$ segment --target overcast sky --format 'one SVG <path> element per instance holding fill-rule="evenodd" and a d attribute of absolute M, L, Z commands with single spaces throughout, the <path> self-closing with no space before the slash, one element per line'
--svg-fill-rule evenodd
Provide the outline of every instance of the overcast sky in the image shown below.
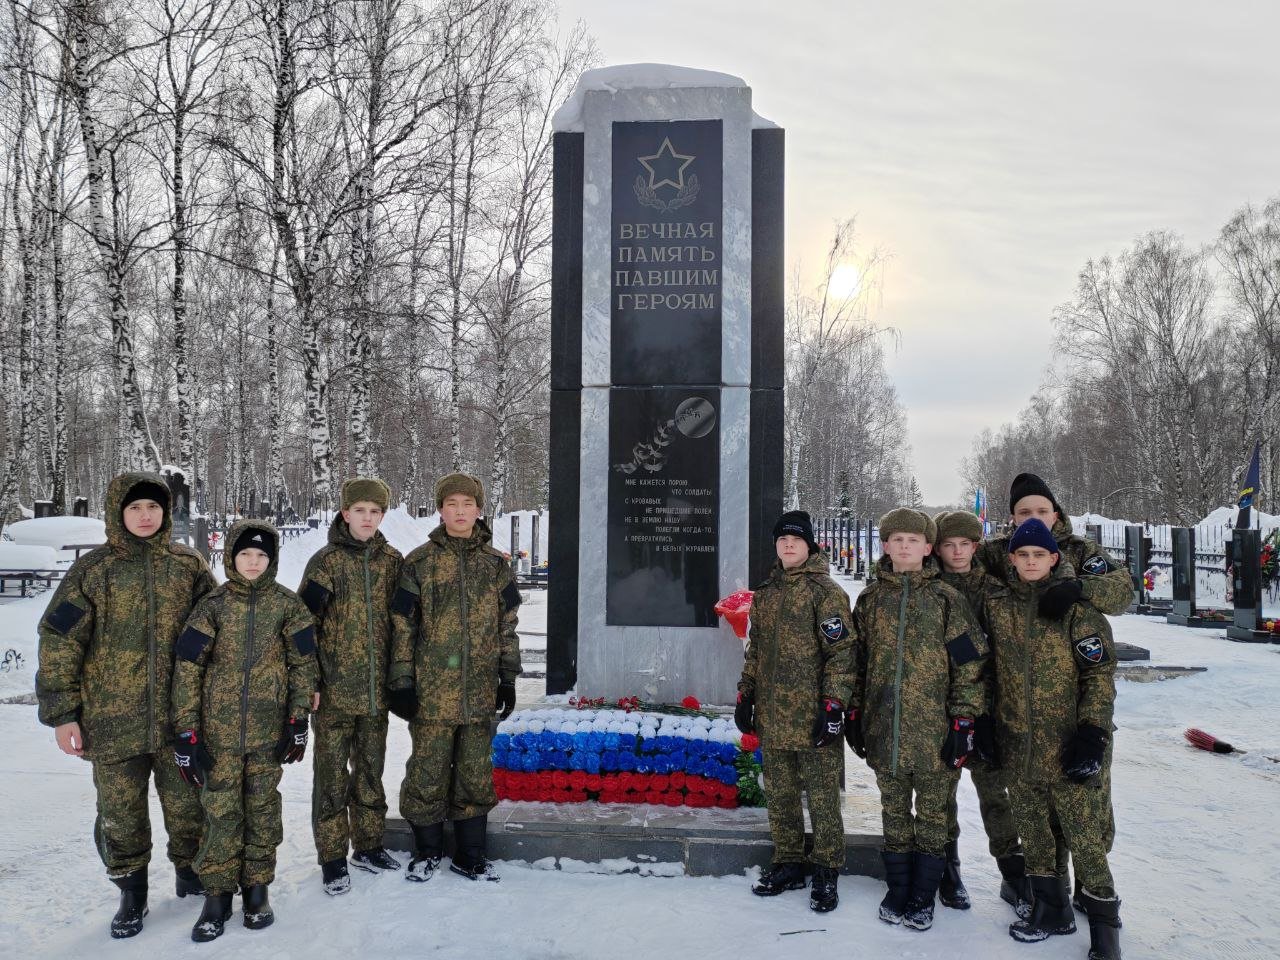
<path fill-rule="evenodd" d="M 1030 397 L 1051 357 L 1051 310 L 1071 294 L 1078 271 L 1088 258 L 1119 251 L 1149 229 L 1173 229 L 1195 244 L 1211 241 L 1234 209 L 1280 193 L 1280 4 L 1261 2 L 1032 3 L 1022 2 L 837 3 L 814 0 L 560 0 L 563 21 L 585 20 L 607 64 L 646 61 L 700 67 L 740 75 L 752 86 L 755 109 L 787 130 L 787 261 L 816 271 L 835 218 L 856 215 L 863 241 L 891 252 L 879 319 L 902 333 L 890 370 L 908 412 L 916 473 L 928 504 L 956 501 L 962 493 L 957 468 L 978 430 L 1010 420 Z"/>

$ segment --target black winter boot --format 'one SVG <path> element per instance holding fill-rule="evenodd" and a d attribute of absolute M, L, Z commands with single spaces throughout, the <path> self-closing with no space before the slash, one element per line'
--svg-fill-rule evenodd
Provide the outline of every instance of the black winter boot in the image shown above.
<path fill-rule="evenodd" d="M 1032 894 L 1032 915 L 1026 920 L 1018 920 L 1009 927 L 1010 937 L 1021 942 L 1039 942 L 1053 935 L 1073 934 L 1076 930 L 1073 911 L 1069 903 L 1067 890 L 1057 876 L 1028 876 Z"/>
<path fill-rule="evenodd" d="M 396 871 L 403 865 L 397 860 L 383 847 L 374 847 L 368 849 L 355 851 L 351 859 L 353 864 L 359 869 L 372 873 Z"/>
<path fill-rule="evenodd" d="M 881 856 L 885 868 L 888 890 L 879 907 L 879 919 L 890 924 L 898 924 L 902 922 L 911 891 L 913 854 L 909 853 L 901 853 L 884 851 Z"/>
<path fill-rule="evenodd" d="M 997 864 L 1003 879 L 1000 888 L 1000 897 L 1014 908 L 1016 915 L 1021 919 L 1028 919 L 1031 914 L 1031 896 L 1030 887 L 1025 872 L 1025 859 L 1021 852 L 997 859 Z"/>
<path fill-rule="evenodd" d="M 175 868 L 176 880 L 176 887 L 175 891 L 178 898 L 184 898 L 189 895 L 203 897 L 205 893 L 204 886 L 198 875 L 190 865 Z"/>
<path fill-rule="evenodd" d="M 939 888 L 939 898 L 943 905 L 949 908 L 963 910 L 971 909 L 971 901 L 960 875 L 960 862 L 958 854 L 958 840 L 952 840 L 946 845 L 945 867 Z"/>
<path fill-rule="evenodd" d="M 815 866 L 812 871 L 812 881 L 809 905 L 811 910 L 821 913 L 830 912 L 839 904 L 838 889 L 838 871 L 835 867 Z"/>
<path fill-rule="evenodd" d="M 111 879 L 121 891 L 118 909 L 112 920 L 110 930 L 111 937 L 115 939 L 130 938 L 140 933 L 143 927 L 143 919 L 148 912 L 147 902 L 148 884 L 146 867 L 123 876 Z"/>
<path fill-rule="evenodd" d="M 1081 889 L 1078 896 L 1085 908 L 1089 923 L 1091 944 L 1087 960 L 1121 960 L 1121 952 L 1119 942 L 1119 932 L 1121 925 L 1119 914 L 1120 902 L 1118 898 L 1100 898 L 1092 896 L 1087 890 Z"/>
<path fill-rule="evenodd" d="M 275 917 L 268 899 L 268 884 L 253 884 L 243 890 L 243 923 L 246 928 L 255 930 L 266 928 L 274 922 Z"/>
<path fill-rule="evenodd" d="M 204 907 L 192 930 L 191 937 L 194 942 L 209 942 L 221 936 L 226 922 L 232 916 L 232 893 L 206 893 Z"/>
<path fill-rule="evenodd" d="M 786 862 L 772 865 L 762 873 L 760 877 L 751 888 L 752 893 L 758 896 L 771 897 L 787 891 L 806 888 L 806 867 L 803 863 Z"/>
<path fill-rule="evenodd" d="M 496 881 L 500 879 L 486 859 L 487 815 L 482 815 L 461 820 L 454 821 L 454 837 L 455 847 L 450 869 L 454 872 L 469 879 Z"/>
<path fill-rule="evenodd" d="M 322 864 L 322 880 L 323 888 L 328 895 L 335 896 L 347 893 L 351 887 L 351 882 L 346 857 L 328 861 Z"/>
<path fill-rule="evenodd" d="M 903 926 L 922 931 L 932 927 L 935 900 L 946 866 L 946 859 L 916 851 L 913 855 L 913 871 L 910 897 L 902 920 Z"/>
<path fill-rule="evenodd" d="M 431 824 L 411 824 L 415 839 L 415 851 L 406 873 L 406 879 L 415 882 L 425 882 L 431 879 L 443 855 L 444 825 L 442 821 Z"/>

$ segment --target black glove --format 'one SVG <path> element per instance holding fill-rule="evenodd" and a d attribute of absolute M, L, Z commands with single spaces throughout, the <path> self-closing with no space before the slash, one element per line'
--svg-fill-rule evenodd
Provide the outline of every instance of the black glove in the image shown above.
<path fill-rule="evenodd" d="M 282 734 L 277 747 L 277 759 L 282 763 L 294 763 L 302 760 L 304 756 L 308 739 L 308 720 L 305 715 L 301 717 L 291 717 L 285 722 Z"/>
<path fill-rule="evenodd" d="M 867 754 L 864 732 L 860 720 L 860 711 L 855 708 L 848 711 L 845 721 L 844 730 L 845 739 L 848 745 L 859 758 L 865 759 Z"/>
<path fill-rule="evenodd" d="M 949 769 L 960 770 L 974 750 L 974 720 L 966 717 L 957 717 L 952 719 L 941 752 L 941 758 Z"/>
<path fill-rule="evenodd" d="M 190 786 L 202 787 L 213 764 L 213 759 L 198 736 L 196 730 L 184 730 L 176 736 L 174 746 L 175 760 L 183 781 Z"/>
<path fill-rule="evenodd" d="M 499 720 L 505 720 L 514 710 L 516 703 L 516 693 L 514 681 L 501 681 L 497 688 L 495 707 Z"/>
<path fill-rule="evenodd" d="M 754 695 L 738 692 L 737 703 L 734 714 L 734 723 L 742 734 L 753 733 L 755 729 L 754 708 Z"/>
<path fill-rule="evenodd" d="M 998 750 L 995 735 L 994 723 L 990 715 L 984 714 L 977 717 L 974 724 L 974 752 L 980 760 L 993 769 L 997 769 L 999 765 Z"/>
<path fill-rule="evenodd" d="M 386 694 L 389 711 L 403 720 L 409 721 L 413 720 L 419 710 L 419 701 L 414 686 L 408 686 L 400 689 L 389 689 Z"/>
<path fill-rule="evenodd" d="M 826 697 L 822 702 L 814 727 L 813 741 L 814 747 L 821 748 L 838 741 L 844 730 L 844 710 L 843 703 Z"/>
<path fill-rule="evenodd" d="M 1072 738 L 1063 749 L 1061 759 L 1063 772 L 1067 779 L 1078 784 L 1083 784 L 1098 774 L 1101 770 L 1105 752 L 1110 738 L 1109 733 L 1101 728 L 1090 724 L 1083 724 L 1078 726 Z"/>
<path fill-rule="evenodd" d="M 1061 581 L 1046 589 L 1040 598 L 1038 606 L 1038 611 L 1041 616 L 1057 621 L 1062 619 L 1074 604 L 1080 600 L 1082 595 L 1083 585 L 1082 580 L 1073 578 Z"/>

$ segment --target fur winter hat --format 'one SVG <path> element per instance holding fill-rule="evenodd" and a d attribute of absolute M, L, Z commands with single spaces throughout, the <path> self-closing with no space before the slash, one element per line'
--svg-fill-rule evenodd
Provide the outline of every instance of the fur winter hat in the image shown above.
<path fill-rule="evenodd" d="M 1037 518 L 1031 518 L 1019 525 L 1009 541 L 1008 553 L 1013 553 L 1018 549 L 1024 547 L 1040 547 L 1053 554 L 1059 554 L 1059 547 L 1049 528 Z"/>
<path fill-rule="evenodd" d="M 805 540 L 811 554 L 817 550 L 812 521 L 809 514 L 804 511 L 797 510 L 784 512 L 778 519 L 773 528 L 773 538 L 775 542 L 783 536 L 791 535 L 800 537 Z"/>
<path fill-rule="evenodd" d="M 953 537 L 961 537 L 980 542 L 983 538 L 983 528 L 982 523 L 975 514 L 965 511 L 942 511 L 934 518 L 937 529 L 935 544 L 940 544 L 943 540 Z"/>
<path fill-rule="evenodd" d="M 371 502 L 376 504 L 385 512 L 389 509 L 390 491 L 387 485 L 381 480 L 376 478 L 357 477 L 348 480 L 343 483 L 341 491 L 341 510 L 350 509 L 356 502 Z"/>
<path fill-rule="evenodd" d="M 1041 496 L 1049 500 L 1060 517 L 1065 519 L 1065 514 L 1047 484 L 1037 475 L 1030 473 L 1021 473 L 1015 477 L 1011 484 L 1010 490 L 1009 509 L 1011 515 L 1014 511 L 1017 503 L 1022 499 L 1028 496 Z"/>
<path fill-rule="evenodd" d="M 936 540 L 937 528 L 933 519 L 921 511 L 903 507 L 893 510 L 885 514 L 879 521 L 879 538 L 883 545 L 895 533 L 909 533 L 921 535 L 931 544 Z"/>
<path fill-rule="evenodd" d="M 437 483 L 435 492 L 437 509 L 442 508 L 445 499 L 450 495 L 459 494 L 472 497 L 475 501 L 478 508 L 484 509 L 484 493 L 482 483 L 477 477 L 463 473 L 454 473 L 441 478 Z"/>

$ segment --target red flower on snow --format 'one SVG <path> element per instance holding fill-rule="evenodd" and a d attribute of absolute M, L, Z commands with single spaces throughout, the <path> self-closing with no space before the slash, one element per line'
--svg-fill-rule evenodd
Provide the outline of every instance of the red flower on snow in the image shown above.
<path fill-rule="evenodd" d="M 701 709 L 701 704 L 694 696 L 686 696 L 681 703 L 682 707 L 695 710 Z"/>
<path fill-rule="evenodd" d="M 753 752 L 760 747 L 760 739 L 756 734 L 752 733 L 742 734 L 741 741 L 741 747 L 744 752 Z"/>

